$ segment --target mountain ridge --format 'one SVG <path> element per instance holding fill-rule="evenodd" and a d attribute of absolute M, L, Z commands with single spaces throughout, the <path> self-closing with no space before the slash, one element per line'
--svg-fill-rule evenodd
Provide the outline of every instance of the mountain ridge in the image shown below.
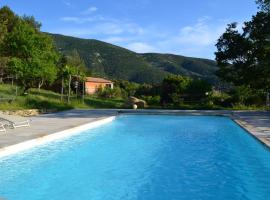
<path fill-rule="evenodd" d="M 70 54 L 74 49 L 77 50 L 87 66 L 91 71 L 94 76 L 100 76 L 115 79 L 119 79 L 142 83 L 150 83 L 152 84 L 159 83 L 167 76 L 171 74 L 182 75 L 194 77 L 207 80 L 212 83 L 216 82 L 218 78 L 214 75 L 217 68 L 215 61 L 208 59 L 188 57 L 179 55 L 156 53 L 137 53 L 125 48 L 112 44 L 94 39 L 85 39 L 57 34 L 48 33 L 54 39 L 56 47 L 64 54 Z"/>

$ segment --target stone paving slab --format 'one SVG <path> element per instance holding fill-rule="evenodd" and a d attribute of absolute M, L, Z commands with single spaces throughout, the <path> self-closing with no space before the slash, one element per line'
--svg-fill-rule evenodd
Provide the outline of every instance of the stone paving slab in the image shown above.
<path fill-rule="evenodd" d="M 270 112 L 268 111 L 235 111 L 232 116 L 231 118 L 235 120 L 236 124 L 237 123 L 260 141 L 267 146 L 270 147 Z"/>

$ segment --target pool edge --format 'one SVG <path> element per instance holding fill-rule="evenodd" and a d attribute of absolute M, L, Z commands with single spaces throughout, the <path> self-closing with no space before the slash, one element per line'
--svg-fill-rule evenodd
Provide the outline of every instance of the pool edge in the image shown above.
<path fill-rule="evenodd" d="M 256 130 L 256 127 L 253 126 L 249 124 L 242 120 L 232 117 L 230 117 L 233 121 L 243 129 L 249 134 L 256 139 L 261 143 L 267 147 L 270 148 L 270 142 L 269 138 L 265 137 L 264 138 L 264 134 Z"/>
<path fill-rule="evenodd" d="M 1 158 L 27 150 L 47 143 L 61 139 L 72 136 L 73 135 L 78 134 L 83 131 L 95 128 L 100 126 L 111 122 L 115 120 L 116 116 L 111 116 L 102 119 L 98 119 L 98 120 L 68 129 L 57 132 L 47 135 L 33 139 L 28 140 L 23 142 L 8 146 L 0 149 L 0 158 Z"/>

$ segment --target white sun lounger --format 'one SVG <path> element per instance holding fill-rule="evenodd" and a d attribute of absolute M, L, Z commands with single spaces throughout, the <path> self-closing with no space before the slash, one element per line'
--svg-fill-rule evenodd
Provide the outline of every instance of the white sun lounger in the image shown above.
<path fill-rule="evenodd" d="M 1 123 L 3 128 L 5 128 L 5 126 L 7 126 L 16 129 L 14 128 L 25 127 L 30 127 L 30 120 L 28 119 L 23 118 L 23 117 L 11 115 L 7 115 L 0 113 L 0 123 Z"/>
<path fill-rule="evenodd" d="M 4 124 L 0 123 L 0 132 L 2 132 L 6 133 L 6 130 Z"/>

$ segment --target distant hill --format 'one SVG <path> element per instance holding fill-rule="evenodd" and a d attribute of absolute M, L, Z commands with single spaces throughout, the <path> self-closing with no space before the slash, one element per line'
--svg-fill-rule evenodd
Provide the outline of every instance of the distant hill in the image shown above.
<path fill-rule="evenodd" d="M 91 69 L 93 75 L 116 79 L 127 80 L 140 83 L 160 83 L 163 79 L 165 77 L 170 74 L 176 74 L 202 78 L 215 83 L 217 79 L 214 73 L 217 69 L 215 61 L 205 59 L 193 58 L 168 54 L 159 54 L 155 53 L 139 54 L 124 48 L 100 41 L 91 39 L 83 39 L 55 34 L 50 34 L 54 39 L 57 47 L 65 54 L 69 54 L 72 50 L 76 49 L 85 62 L 86 66 Z"/>

